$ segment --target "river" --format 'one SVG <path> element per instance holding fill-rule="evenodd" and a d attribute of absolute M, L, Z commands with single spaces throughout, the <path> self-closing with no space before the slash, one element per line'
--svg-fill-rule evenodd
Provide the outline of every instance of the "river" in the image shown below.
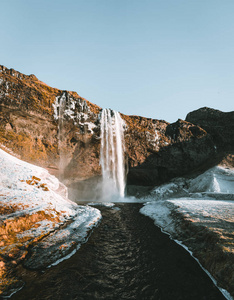
<path fill-rule="evenodd" d="M 225 299 L 206 274 L 199 266 L 190 254 L 164 234 L 156 227 L 151 219 L 140 214 L 139 210 L 142 204 L 124 203 L 119 203 L 112 207 L 97 206 L 102 212 L 103 218 L 98 227 L 94 229 L 87 243 L 83 244 L 77 253 L 70 258 L 51 268 L 36 272 L 20 268 L 19 272 L 25 282 L 25 287 L 10 299 L 15 300 L 40 300 L 54 299 L 59 300 L 84 300 L 88 299 L 108 300 L 137 299 L 141 300 L 160 299 L 177 299 L 194 299 L 198 300 Z"/>

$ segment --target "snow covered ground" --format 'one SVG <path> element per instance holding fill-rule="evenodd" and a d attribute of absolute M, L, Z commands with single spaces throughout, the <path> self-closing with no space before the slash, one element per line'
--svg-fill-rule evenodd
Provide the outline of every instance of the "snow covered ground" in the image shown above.
<path fill-rule="evenodd" d="M 215 167 L 193 179 L 178 178 L 173 180 L 169 183 L 155 188 L 147 199 L 148 201 L 141 210 L 141 212 L 153 218 L 158 225 L 167 231 L 173 234 L 174 230 L 170 224 L 172 217 L 171 211 L 173 210 L 181 214 L 185 218 L 198 225 L 204 225 L 210 229 L 215 231 L 218 227 L 224 231 L 226 227 L 229 230 L 234 230 L 234 169 L 219 167 Z M 234 248 L 229 250 L 234 253 Z"/>
<path fill-rule="evenodd" d="M 9 282 L 9 270 L 26 256 L 29 245 L 33 254 L 30 259 L 31 265 L 41 268 L 51 265 L 74 253 L 85 240 L 89 231 L 98 223 L 101 218 L 101 214 L 98 209 L 88 206 L 80 206 L 73 202 L 67 199 L 67 188 L 55 177 L 49 174 L 47 170 L 22 161 L 0 149 L 0 233 L 1 237 L 0 244 L 0 281 L 7 285 Z"/>
<path fill-rule="evenodd" d="M 234 289 L 234 188 L 234 169 L 216 166 L 197 177 L 192 179 L 178 178 L 173 180 L 169 183 L 156 188 L 151 194 L 142 208 L 141 213 L 153 219 L 156 225 L 160 227 L 163 231 L 169 233 L 173 239 L 189 248 L 202 263 L 203 266 L 218 280 L 218 284 L 224 285 L 233 295 Z M 229 293 L 221 289 L 227 299 L 233 299 Z"/>

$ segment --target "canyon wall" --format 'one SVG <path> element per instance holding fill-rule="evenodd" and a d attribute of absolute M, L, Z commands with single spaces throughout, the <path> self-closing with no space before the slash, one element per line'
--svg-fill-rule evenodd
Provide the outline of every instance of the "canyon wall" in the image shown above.
<path fill-rule="evenodd" d="M 100 113 L 102 109 L 98 106 L 79 96 L 76 92 L 64 91 L 50 87 L 37 79 L 35 75 L 26 75 L 0 65 L 0 146 L 6 150 L 10 151 L 24 160 L 47 168 L 54 174 L 58 176 L 66 183 L 71 185 L 84 180 L 91 180 L 100 176 L 101 170 L 99 163 L 100 151 Z M 233 124 L 233 112 L 225 115 L 215 110 L 205 108 L 188 114 L 186 121 L 180 120 L 171 124 L 166 121 L 135 116 L 120 115 L 125 122 L 125 161 L 128 185 L 155 186 L 174 177 L 205 169 L 209 166 L 218 162 L 227 154 L 225 150 L 232 151 L 234 147 L 233 138 L 234 131 Z"/>

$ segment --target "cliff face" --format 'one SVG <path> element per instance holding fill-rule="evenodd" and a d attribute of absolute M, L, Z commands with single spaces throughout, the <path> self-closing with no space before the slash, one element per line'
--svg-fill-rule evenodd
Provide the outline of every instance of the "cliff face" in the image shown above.
<path fill-rule="evenodd" d="M 199 126 L 205 129 L 212 137 L 217 147 L 221 150 L 225 151 L 234 149 L 234 112 L 224 112 L 210 108 L 204 107 L 189 113 L 186 117 L 186 121 L 190 122 Z"/>
<path fill-rule="evenodd" d="M 40 81 L 33 75 L 28 76 L 11 69 L 0 66 L 0 145 L 7 148 L 25 160 L 49 168 L 56 175 L 60 175 L 65 182 L 70 184 L 79 181 L 96 177 L 102 174 L 99 163 L 100 149 L 100 117 L 101 108 L 81 97 L 76 93 L 52 88 Z M 128 184 L 154 186 L 177 176 L 183 175 L 211 162 L 217 154 L 216 141 L 212 132 L 208 134 L 205 127 L 201 122 L 202 128 L 191 123 L 200 124 L 194 120 L 193 113 L 187 116 L 187 121 L 179 120 L 172 125 L 162 120 L 150 119 L 142 117 L 121 115 L 125 122 L 125 153 Z M 208 125 L 212 127 L 212 121 Z"/>
<path fill-rule="evenodd" d="M 182 120 L 178 120 L 177 122 L 170 124 L 163 124 L 159 132 L 154 147 L 146 143 L 147 155 L 142 163 L 129 169 L 128 181 L 129 184 L 133 184 L 138 183 L 139 185 L 160 184 L 174 177 L 184 175 L 193 171 L 207 163 L 211 158 L 215 156 L 215 150 L 212 138 L 206 131 L 197 126 Z"/>
<path fill-rule="evenodd" d="M 20 73 L 12 69 L 8 69 L 0 65 L 0 143 L 11 150 L 25 160 L 31 162 L 47 167 L 51 167 L 55 170 L 60 167 L 64 168 L 72 158 L 74 153 L 76 154 L 78 146 L 82 149 L 83 144 L 88 144 L 93 137 L 95 139 L 92 129 L 97 118 L 100 108 L 81 97 L 77 93 L 64 91 L 50 87 L 40 81 L 33 75 L 28 76 Z M 61 111 L 58 110 L 61 103 Z M 59 114 L 63 114 L 62 119 Z"/>

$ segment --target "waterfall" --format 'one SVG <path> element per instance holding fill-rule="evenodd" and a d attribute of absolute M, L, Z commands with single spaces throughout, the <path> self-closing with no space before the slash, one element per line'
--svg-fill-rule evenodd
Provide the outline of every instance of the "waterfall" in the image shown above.
<path fill-rule="evenodd" d="M 64 170 L 65 164 L 65 156 L 63 148 L 64 136 L 64 130 L 63 125 L 64 117 L 64 113 L 66 106 L 66 95 L 64 92 L 61 97 L 57 100 L 59 100 L 58 105 L 58 142 L 59 160 L 59 165 L 60 179 L 62 179 L 62 175 Z"/>
<path fill-rule="evenodd" d="M 101 115 L 101 138 L 100 159 L 100 163 L 102 171 L 103 183 L 103 194 L 104 198 L 113 195 L 117 195 L 124 198 L 125 183 L 124 152 L 124 122 L 118 112 L 108 109 L 103 109 Z"/>

